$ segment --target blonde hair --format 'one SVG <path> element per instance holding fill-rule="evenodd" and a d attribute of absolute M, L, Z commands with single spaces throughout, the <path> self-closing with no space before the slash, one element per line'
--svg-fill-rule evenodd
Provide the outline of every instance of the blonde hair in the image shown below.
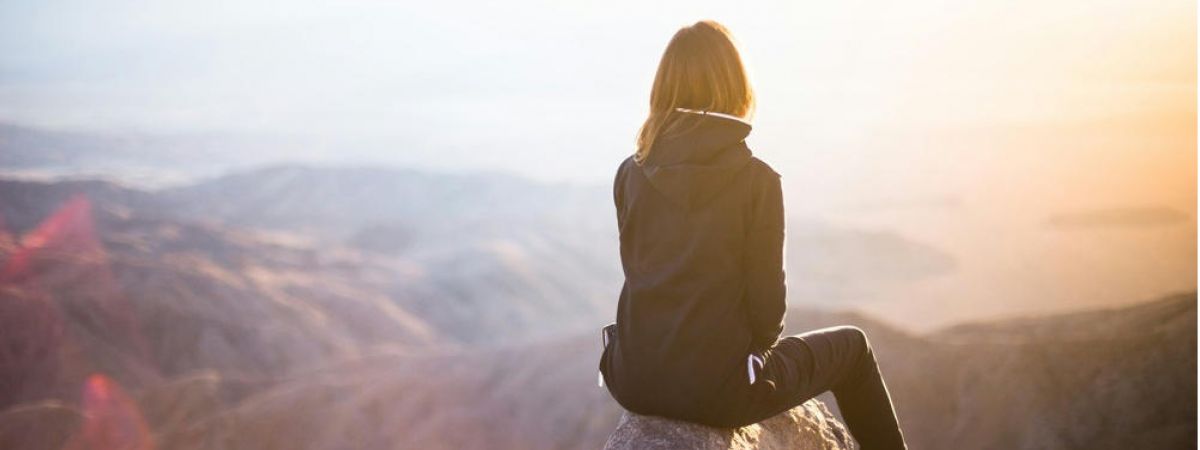
<path fill-rule="evenodd" d="M 672 113 L 678 108 L 728 114 L 744 118 L 753 115 L 755 96 L 732 36 L 726 28 L 715 21 L 705 20 L 680 29 L 671 39 L 661 58 L 651 92 L 649 114 L 639 131 L 634 159 L 639 165 L 646 160 L 656 140 L 661 136 L 679 131 L 679 116 Z"/>

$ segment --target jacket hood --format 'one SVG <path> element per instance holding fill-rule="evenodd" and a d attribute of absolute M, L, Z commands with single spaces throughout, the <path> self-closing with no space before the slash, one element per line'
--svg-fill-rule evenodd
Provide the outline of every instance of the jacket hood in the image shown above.
<path fill-rule="evenodd" d="M 752 154 L 744 141 L 751 130 L 750 124 L 738 120 L 710 115 L 682 112 L 671 112 L 680 115 L 679 133 L 660 137 L 651 150 L 641 168 L 652 186 L 671 200 L 689 209 L 704 205 L 717 196 L 735 179 L 735 175 L 750 162 Z"/>

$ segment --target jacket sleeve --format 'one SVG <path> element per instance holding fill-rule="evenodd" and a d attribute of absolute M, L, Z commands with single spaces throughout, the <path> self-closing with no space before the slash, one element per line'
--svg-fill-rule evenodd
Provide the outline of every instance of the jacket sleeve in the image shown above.
<path fill-rule="evenodd" d="M 779 175 L 768 168 L 754 183 L 750 225 L 748 231 L 745 257 L 747 314 L 752 335 L 752 349 L 760 351 L 773 346 L 783 329 L 783 322 L 786 309 L 786 289 L 784 267 L 784 216 L 782 190 Z"/>

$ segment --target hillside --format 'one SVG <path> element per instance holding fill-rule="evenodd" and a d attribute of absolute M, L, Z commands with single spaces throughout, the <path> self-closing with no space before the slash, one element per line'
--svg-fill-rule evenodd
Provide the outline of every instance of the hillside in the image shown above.
<path fill-rule="evenodd" d="M 209 252 L 216 270 L 239 272 L 242 254 L 277 259 L 290 273 L 273 273 L 282 267 L 261 267 L 260 277 L 301 281 L 310 270 L 319 286 L 345 290 L 338 295 L 377 299 L 418 315 L 444 339 L 469 343 L 495 342 L 497 338 L 520 339 L 586 328 L 601 323 L 619 286 L 619 269 L 615 257 L 603 258 L 614 249 L 600 250 L 608 225 L 575 226 L 571 214 L 555 214 L 508 223 L 502 218 L 522 215 L 518 212 L 480 216 L 408 214 L 405 201 L 389 200 L 392 191 L 384 189 L 354 208 L 371 211 L 370 205 L 402 205 L 378 217 L 389 225 L 372 224 L 369 218 L 307 206 L 322 202 L 284 188 L 267 203 L 289 203 L 285 196 L 295 196 L 295 208 L 277 207 L 280 222 L 297 225 L 273 227 L 273 221 L 247 213 L 248 224 L 226 223 L 217 204 L 240 205 L 247 211 L 266 211 L 253 194 L 234 195 L 237 190 L 206 196 L 189 190 L 141 191 L 101 181 L 47 182 L 0 180 L 0 220 L 16 231 L 30 230 L 77 195 L 85 195 L 100 224 L 99 237 L 112 252 Z M 395 252 L 362 251 L 345 242 L 373 245 L 370 235 L 386 240 L 395 227 L 404 227 L 416 244 Z M 326 229 L 346 229 L 345 237 L 304 227 L 312 223 L 311 210 L 339 219 Z M 405 180 L 404 173 L 382 172 L 380 179 L 395 179 L 392 185 L 420 183 L 424 178 Z M 473 184 L 445 181 L 446 191 L 463 191 Z M 345 185 L 358 176 L 352 171 L 331 174 Z M 272 171 L 254 177 L 263 186 L 272 185 Z M 227 180 L 194 187 L 202 192 L 226 185 Z M 327 203 L 341 205 L 341 199 L 361 197 L 347 191 Z M 530 200 L 533 209 L 546 202 L 561 210 L 563 202 Z M 495 187 L 481 180 L 476 187 L 485 191 Z M 486 226 L 473 226 L 486 218 L 496 219 Z M 142 253 L 136 257 L 152 259 L 163 255 Z"/>
<path fill-rule="evenodd" d="M 373 346 L 426 347 L 445 340 L 435 329 L 391 300 L 374 281 L 393 271 L 337 250 L 297 247 L 244 233 L 157 219 L 139 218 L 94 205 L 82 196 L 66 201 L 33 230 L 0 239 L 0 278 L 5 308 L 4 347 L 15 350 L 51 338 L 60 345 L 42 358 L 65 360 L 58 377 L 23 372 L 30 367 L 19 365 L 4 375 L 45 385 L 22 387 L 20 396 L 34 399 L 43 389 L 56 390 L 61 385 L 77 385 L 88 372 L 100 370 L 127 384 L 141 386 L 202 369 L 215 369 L 234 376 L 272 377 L 332 356 L 351 355 Z"/>
<path fill-rule="evenodd" d="M 912 448 L 1177 448 L 1195 440 L 1195 350 L 1195 295 L 1182 295 L 1120 309 L 971 326 L 971 331 L 953 329 L 925 336 L 908 336 L 860 316 L 793 310 L 789 325 L 820 326 L 849 322 L 865 328 L 873 338 Z M 371 448 L 598 448 L 615 428 L 620 410 L 594 382 L 598 345 L 592 335 L 486 350 L 374 354 L 300 372 L 228 408 L 210 398 L 224 380 L 218 376 L 161 387 L 142 397 L 143 409 L 179 419 L 181 423 L 158 422 L 153 426 L 172 430 L 160 437 L 173 448 L 211 448 L 213 444 L 195 443 L 194 436 L 211 436 L 248 448 L 324 448 L 344 446 Z M 1074 321 L 1085 317 L 1127 325 L 1081 336 Z M 1030 326 L 1063 330 L 1030 337 L 1022 330 Z M 1128 346 L 1100 347 L 1118 340 L 1129 342 Z M 188 402 L 161 402 L 182 397 Z M 1143 328 L 1148 321 L 1161 326 Z"/>
<path fill-rule="evenodd" d="M 615 428 L 621 410 L 595 382 L 599 346 L 594 327 L 610 317 L 617 276 L 590 249 L 604 244 L 603 230 L 559 227 L 567 213 L 523 227 L 495 226 L 479 240 L 437 231 L 471 223 L 453 214 L 410 228 L 419 243 L 388 252 L 366 251 L 344 243 L 345 235 L 286 227 L 287 220 L 236 225 L 215 213 L 205 219 L 199 196 L 183 203 L 181 191 L 140 191 L 105 182 L 48 182 L 0 181 L 0 330 L 0 382 L 13 388 L 0 391 L 0 448 L 57 448 L 85 437 L 73 430 L 124 427 L 150 434 L 165 448 L 597 448 Z M 793 302 L 788 318 L 788 333 L 841 323 L 861 326 L 871 335 L 912 448 L 1170 448 L 1196 438 L 1196 296 L 1191 293 L 1116 308 L 966 324 L 918 335 L 857 313 L 814 310 Z M 853 261 L 890 248 L 894 257 L 877 271 L 915 261 L 911 268 L 885 276 L 905 279 L 952 271 L 953 261 L 885 234 L 862 234 L 815 224 L 807 242 L 830 252 L 808 261 Z M 290 213 L 302 213 L 305 202 L 297 200 Z M 242 200 L 227 191 L 213 196 Z"/>
<path fill-rule="evenodd" d="M 1123 307 L 1045 316 L 967 324 L 920 335 L 904 333 L 858 314 L 789 311 L 788 332 L 844 323 L 857 324 L 869 333 L 891 390 L 902 425 L 913 448 L 947 449 L 962 448 L 997 449 L 1073 448 L 1101 449 L 1186 447 L 1196 439 L 1196 292 L 1190 292 Z"/>

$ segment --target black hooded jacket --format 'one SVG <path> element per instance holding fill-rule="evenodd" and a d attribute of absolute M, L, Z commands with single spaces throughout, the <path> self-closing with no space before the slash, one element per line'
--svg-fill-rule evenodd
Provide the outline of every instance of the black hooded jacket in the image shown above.
<path fill-rule="evenodd" d="M 737 422 L 729 416 L 756 390 L 769 389 L 764 383 L 750 384 L 747 355 L 760 354 L 772 347 L 781 333 L 786 303 L 783 264 L 784 216 L 779 174 L 751 153 L 744 140 L 751 130 L 748 123 L 723 117 L 680 112 L 682 122 L 679 134 L 659 138 L 641 166 L 630 157 L 622 163 L 615 178 L 614 189 L 625 283 L 620 295 L 614 337 L 606 346 L 600 364 L 604 380 L 614 398 L 628 410 L 716 425 Z"/>

